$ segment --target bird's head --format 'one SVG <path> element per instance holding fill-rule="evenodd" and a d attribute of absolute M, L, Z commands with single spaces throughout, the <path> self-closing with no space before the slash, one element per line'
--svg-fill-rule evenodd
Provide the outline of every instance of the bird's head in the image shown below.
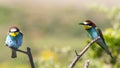
<path fill-rule="evenodd" d="M 9 29 L 9 35 L 13 37 L 15 37 L 19 34 L 20 30 L 15 26 L 11 26 Z"/>
<path fill-rule="evenodd" d="M 91 20 L 87 20 L 84 22 L 80 23 L 80 25 L 83 25 L 86 30 L 92 28 L 92 27 L 96 27 L 96 26 Z"/>

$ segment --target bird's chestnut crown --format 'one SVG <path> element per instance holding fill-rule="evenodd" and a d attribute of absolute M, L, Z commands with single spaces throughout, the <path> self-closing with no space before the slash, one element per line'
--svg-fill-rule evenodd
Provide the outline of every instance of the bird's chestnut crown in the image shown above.
<path fill-rule="evenodd" d="M 96 26 L 91 20 L 86 20 L 84 23 L 83 21 L 84 25 L 88 25 L 93 27 L 97 27 Z"/>
<path fill-rule="evenodd" d="M 93 27 L 97 27 L 96 26 L 91 20 L 87 20 L 84 22 L 80 23 L 80 25 L 83 25 L 86 30 L 87 30 Z"/>

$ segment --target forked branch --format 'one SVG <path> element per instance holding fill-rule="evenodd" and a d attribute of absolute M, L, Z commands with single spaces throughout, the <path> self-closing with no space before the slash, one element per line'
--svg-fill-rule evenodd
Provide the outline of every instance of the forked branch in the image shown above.
<path fill-rule="evenodd" d="M 98 37 L 94 39 L 83 49 L 80 53 L 77 53 L 75 50 L 76 56 L 72 62 L 69 66 L 68 68 L 73 68 L 74 67 L 76 63 L 80 58 L 89 48 L 89 47 L 99 39 L 101 38 L 99 37 Z"/>
<path fill-rule="evenodd" d="M 32 55 L 31 50 L 28 46 L 27 48 L 27 51 L 24 51 L 19 49 L 11 48 L 12 49 L 13 49 L 24 54 L 28 55 L 29 60 L 31 65 L 31 68 L 35 68 Z"/>

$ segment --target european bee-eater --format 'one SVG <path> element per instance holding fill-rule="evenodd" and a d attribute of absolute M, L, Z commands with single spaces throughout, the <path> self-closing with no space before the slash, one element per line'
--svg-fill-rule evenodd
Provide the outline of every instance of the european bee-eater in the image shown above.
<path fill-rule="evenodd" d="M 82 25 L 83 25 L 85 29 L 86 31 L 87 29 L 87 33 L 88 32 L 90 37 L 93 39 L 98 38 L 96 37 L 100 36 L 100 39 L 99 39 L 95 42 L 102 47 L 107 53 L 107 54 L 111 56 L 112 59 L 113 57 L 111 53 L 108 49 L 105 41 L 103 37 L 103 35 L 100 29 L 98 29 L 94 23 L 90 20 L 86 20 L 85 22 L 79 24 Z"/>
<path fill-rule="evenodd" d="M 13 26 L 9 28 L 9 32 L 6 38 L 5 45 L 9 47 L 12 49 L 12 55 L 11 58 L 16 58 L 17 57 L 16 52 L 17 51 L 13 50 L 15 49 L 17 49 L 22 45 L 22 41 L 23 35 L 20 31 L 16 26 Z M 13 49 L 12 48 L 15 48 Z"/>

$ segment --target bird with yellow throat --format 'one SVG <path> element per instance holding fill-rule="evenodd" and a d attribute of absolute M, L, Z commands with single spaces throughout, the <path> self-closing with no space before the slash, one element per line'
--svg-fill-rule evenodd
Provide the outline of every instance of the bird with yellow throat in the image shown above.
<path fill-rule="evenodd" d="M 9 29 L 9 31 L 5 41 L 5 45 L 11 48 L 12 49 L 12 53 L 11 58 L 16 58 L 18 56 L 16 54 L 16 50 L 13 49 L 18 49 L 22 44 L 23 35 L 20 31 L 18 27 L 14 26 L 11 26 Z"/>

